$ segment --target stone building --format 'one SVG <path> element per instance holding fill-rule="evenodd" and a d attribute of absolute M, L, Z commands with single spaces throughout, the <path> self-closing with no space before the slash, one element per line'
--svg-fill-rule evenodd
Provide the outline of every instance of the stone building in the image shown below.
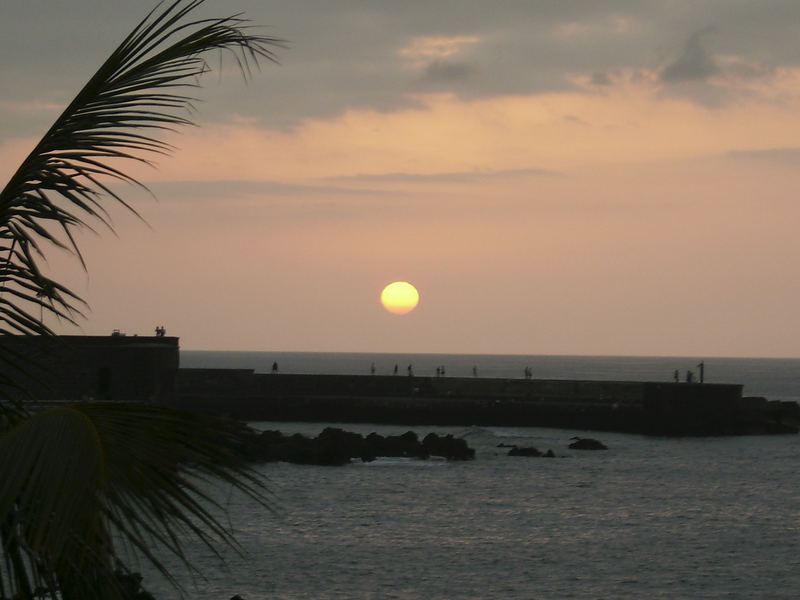
<path fill-rule="evenodd" d="M 155 336 L 128 336 L 115 332 L 108 336 L 0 336 L 0 394 L 12 398 L 22 398 L 40 401 L 77 401 L 86 400 L 152 402 L 167 402 L 173 393 L 175 376 L 179 365 L 179 345 L 177 337 Z"/>

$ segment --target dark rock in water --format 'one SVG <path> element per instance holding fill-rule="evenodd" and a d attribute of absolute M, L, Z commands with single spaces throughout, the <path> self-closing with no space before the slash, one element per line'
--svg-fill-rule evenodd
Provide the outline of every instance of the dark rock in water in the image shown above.
<path fill-rule="evenodd" d="M 543 455 L 537 448 L 533 447 L 522 447 L 514 446 L 508 451 L 508 456 L 519 456 L 538 457 Z"/>
<path fill-rule="evenodd" d="M 435 433 L 429 433 L 423 440 L 423 446 L 429 455 L 442 456 L 451 460 L 471 460 L 475 458 L 475 453 L 474 449 L 468 447 L 466 441 L 460 438 L 454 438 L 451 433 L 444 436 L 440 436 Z"/>
<path fill-rule="evenodd" d="M 155 600 L 153 595 L 143 589 L 141 585 L 142 581 L 142 575 L 137 572 L 126 572 L 119 569 L 114 570 L 115 577 L 124 597 L 133 600 Z"/>
<path fill-rule="evenodd" d="M 341 429 L 328 427 L 324 429 L 316 439 L 314 444 L 316 456 L 314 464 L 325 465 L 340 465 L 349 463 L 352 457 L 361 457 L 363 453 L 364 441 L 361 435 L 345 431 Z"/>
<path fill-rule="evenodd" d="M 301 464 L 328 465 L 334 466 L 347 464 L 353 459 L 369 462 L 375 460 L 377 456 L 415 458 L 426 459 L 432 454 L 454 460 L 474 459 L 474 450 L 468 447 L 464 440 L 449 435 L 442 437 L 432 433 L 426 436 L 424 443 L 420 442 L 416 433 L 409 431 L 401 435 L 384 437 L 374 432 L 365 437 L 359 434 L 328 426 L 315 438 L 309 438 L 301 434 L 286 436 L 279 431 L 269 430 L 261 432 L 250 430 L 244 435 L 239 446 L 233 449 L 252 461 L 272 462 L 279 461 Z"/>
<path fill-rule="evenodd" d="M 411 430 L 401 435 L 385 437 L 373 432 L 368 435 L 365 441 L 368 452 L 371 456 L 424 458 L 428 458 L 428 453 L 420 442 L 416 433 Z"/>
<path fill-rule="evenodd" d="M 329 432 L 315 439 L 308 438 L 300 434 L 286 436 L 279 431 L 268 430 L 260 433 L 253 431 L 237 450 L 249 460 L 255 462 L 273 462 L 280 461 L 301 464 L 337 465 L 349 463 L 350 459 L 350 448 L 346 443 L 351 440 L 334 432 Z"/>
<path fill-rule="evenodd" d="M 518 456 L 541 457 L 551 458 L 556 456 L 551 449 L 549 449 L 543 453 L 534 447 L 524 447 L 512 446 L 508 453 L 508 456 Z"/>
<path fill-rule="evenodd" d="M 602 443 L 596 439 L 575 437 L 570 439 L 576 440 L 567 446 L 571 449 L 586 450 L 607 450 L 608 448 Z"/>

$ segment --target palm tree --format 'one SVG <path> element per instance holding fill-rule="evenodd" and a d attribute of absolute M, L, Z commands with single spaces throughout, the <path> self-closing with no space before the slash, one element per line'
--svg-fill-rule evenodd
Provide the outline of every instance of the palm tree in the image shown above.
<path fill-rule="evenodd" d="M 132 549 L 175 582 L 158 550 L 170 552 L 192 568 L 182 542 L 188 531 L 215 550 L 219 544 L 236 545 L 228 529 L 217 519 L 207 480 L 233 485 L 266 505 L 269 495 L 262 481 L 231 448 L 243 433 L 244 425 L 157 407 L 119 404 L 76 404 L 30 414 L 23 401 L 0 396 L 0 542 L 4 559 L 0 565 L 0 598 L 118 599 L 130 596 L 119 581 L 130 573 L 123 560 Z M 109 185 L 115 181 L 142 185 L 122 170 L 126 161 L 149 163 L 151 156 L 170 153 L 171 148 L 157 136 L 190 123 L 191 91 L 209 68 L 204 56 L 215 50 L 233 55 L 245 78 L 261 60 L 275 60 L 271 48 L 282 45 L 280 40 L 255 34 L 241 14 L 223 18 L 196 18 L 193 13 L 205 0 L 169 0 L 158 5 L 129 34 L 72 101 L 0 191 L 0 335 L 53 335 L 42 316 L 45 312 L 71 324 L 82 316 L 86 304 L 64 285 L 44 275 L 40 267 L 48 247 L 66 248 L 84 263 L 73 234 L 93 222 L 110 227 L 108 203 L 118 203 L 134 211 Z M 19 385 L 26 368 L 20 356 L 1 355 L 0 386 Z"/>

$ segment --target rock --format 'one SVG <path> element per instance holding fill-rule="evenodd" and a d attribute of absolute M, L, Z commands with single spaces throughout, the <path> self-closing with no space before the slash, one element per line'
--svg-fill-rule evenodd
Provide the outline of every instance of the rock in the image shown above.
<path fill-rule="evenodd" d="M 575 437 L 570 440 L 576 440 L 567 446 L 571 449 L 584 450 L 607 450 L 608 448 L 602 443 L 596 439 L 588 438 Z"/>
<path fill-rule="evenodd" d="M 401 457 L 428 458 L 428 453 L 419 441 L 417 434 L 412 431 L 409 431 L 401 435 L 385 437 L 375 433 L 369 434 L 366 439 L 368 451 L 372 456 Z"/>
<path fill-rule="evenodd" d="M 120 569 L 115 569 L 114 574 L 124 597 L 133 600 L 154 600 L 154 596 L 141 587 L 142 575 L 137 572 L 126 572 Z"/>
<path fill-rule="evenodd" d="M 543 455 L 537 448 L 533 447 L 522 447 L 514 446 L 508 451 L 508 456 L 517 456 L 538 457 Z"/>
<path fill-rule="evenodd" d="M 442 437 L 435 433 L 429 433 L 423 440 L 423 446 L 428 455 L 441 456 L 451 460 L 473 460 L 475 457 L 475 451 L 467 445 L 466 441 L 460 438 L 454 438 L 451 433 Z"/>
<path fill-rule="evenodd" d="M 416 433 L 409 431 L 401 435 L 384 437 L 375 433 L 365 436 L 329 426 L 315 438 L 309 438 L 301 434 L 286 436 L 279 431 L 270 430 L 261 432 L 251 431 L 243 439 L 240 446 L 234 449 L 251 461 L 269 462 L 280 461 L 301 464 L 328 465 L 346 465 L 353 459 L 369 462 L 380 456 L 417 458 L 426 459 L 432 454 L 454 460 L 468 460 L 474 458 L 474 450 L 469 448 L 465 440 L 448 435 L 443 437 L 433 434 L 426 436 L 424 443 L 420 442 Z"/>
<path fill-rule="evenodd" d="M 342 465 L 350 462 L 351 457 L 361 457 L 363 445 L 363 437 L 358 434 L 346 432 L 340 428 L 329 428 L 323 430 L 318 437 L 312 441 L 312 450 L 314 454 L 313 464 L 322 465 Z"/>

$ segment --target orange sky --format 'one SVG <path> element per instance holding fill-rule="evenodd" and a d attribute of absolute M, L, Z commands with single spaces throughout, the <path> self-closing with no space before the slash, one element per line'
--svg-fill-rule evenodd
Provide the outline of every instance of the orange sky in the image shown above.
<path fill-rule="evenodd" d="M 289 4 L 278 2 L 270 7 L 243 2 L 251 17 L 293 40 L 278 66 L 268 65 L 245 87 L 234 75 L 212 83 L 197 119 L 202 127 L 184 131 L 173 140 L 179 150 L 153 170 L 135 170 L 160 200 L 126 189 L 150 227 L 119 210 L 113 212 L 118 235 L 81 236 L 89 273 L 61 252 L 50 254 L 51 275 L 65 279 L 92 306 L 77 332 L 147 334 L 162 323 L 185 349 L 719 356 L 797 356 L 798 319 L 794 308 L 800 285 L 796 268 L 800 150 L 800 67 L 782 55 L 781 19 L 764 17 L 763 30 L 773 27 L 773 49 L 758 46 L 717 1 L 718 15 L 687 13 L 667 24 L 653 4 L 626 14 L 624 2 L 612 2 L 615 18 L 589 10 L 547 15 L 549 26 L 535 42 L 551 50 L 552 64 L 531 64 L 530 79 L 540 73 L 542 82 L 523 85 L 528 54 L 512 34 L 519 19 L 541 22 L 535 5 L 495 22 L 466 14 L 458 26 L 398 24 L 388 3 L 371 7 L 372 28 L 386 28 L 386 36 L 366 34 L 355 17 L 342 23 L 327 55 L 302 44 L 323 24 L 292 15 Z M 0 139 L 0 175 L 7 177 L 68 94 L 41 81 L 47 65 L 40 65 L 22 97 L 0 97 L 0 122 L 9 123 Z M 412 282 L 420 291 L 420 305 L 405 317 L 388 314 L 378 302 L 382 286 L 397 279 Z M 318 64 L 341 52 L 340 81 L 325 79 Z M 433 1 L 409 9 L 438 23 L 440 4 Z M 359 50 L 359 34 L 372 51 L 373 64 L 347 54 Z M 284 105 L 294 93 L 297 97 L 295 114 Z"/>

